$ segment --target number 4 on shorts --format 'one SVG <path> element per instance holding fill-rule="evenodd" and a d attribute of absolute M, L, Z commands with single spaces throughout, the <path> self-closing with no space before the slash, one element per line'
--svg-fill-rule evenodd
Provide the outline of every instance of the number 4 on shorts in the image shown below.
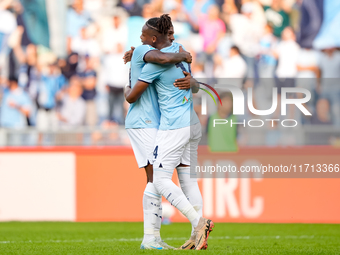
<path fill-rule="evenodd" d="M 153 153 L 155 160 L 157 158 L 158 154 L 157 155 L 158 150 L 158 146 L 156 146 Z"/>

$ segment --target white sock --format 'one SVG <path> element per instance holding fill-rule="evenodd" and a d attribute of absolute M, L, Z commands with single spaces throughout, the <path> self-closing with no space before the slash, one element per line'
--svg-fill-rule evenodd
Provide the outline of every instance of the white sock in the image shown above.
<path fill-rule="evenodd" d="M 158 203 L 160 206 L 158 208 L 157 214 L 158 216 L 156 220 L 154 232 L 154 237 L 155 235 L 156 239 L 161 239 L 160 235 L 160 231 L 162 222 L 162 200 L 163 199 L 159 198 Z"/>
<path fill-rule="evenodd" d="M 143 243 L 149 242 L 153 240 L 155 238 L 154 233 L 155 235 L 156 220 L 157 222 L 158 215 L 159 205 L 160 207 L 159 201 L 161 197 L 158 193 L 153 184 L 149 182 L 146 187 L 144 191 L 143 200 L 144 223 L 144 234 Z"/>
<path fill-rule="evenodd" d="M 179 178 L 181 188 L 188 200 L 192 205 L 199 215 L 202 218 L 203 199 L 197 182 L 197 178 L 193 177 L 190 173 L 190 167 L 177 167 L 178 178 Z M 194 229 L 193 225 L 191 235 L 193 235 Z"/>
<path fill-rule="evenodd" d="M 196 227 L 198 223 L 200 217 L 194 208 L 187 199 L 180 188 L 173 183 L 171 179 L 172 177 L 172 171 L 170 170 L 160 169 L 154 168 L 154 185 L 157 190 L 162 195 L 174 206 L 181 212 L 185 215 L 194 227 Z"/>

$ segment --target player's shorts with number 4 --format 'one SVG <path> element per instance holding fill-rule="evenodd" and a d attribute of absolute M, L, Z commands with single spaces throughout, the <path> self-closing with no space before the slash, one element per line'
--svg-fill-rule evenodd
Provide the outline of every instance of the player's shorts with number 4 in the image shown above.
<path fill-rule="evenodd" d="M 126 129 L 129 136 L 134 153 L 139 168 L 143 168 L 149 164 L 153 164 L 153 153 L 155 141 L 157 135 L 158 129 L 154 128 L 145 128 L 143 129 Z"/>
<path fill-rule="evenodd" d="M 186 165 L 190 165 L 192 166 L 194 162 L 197 162 L 197 152 L 198 144 L 202 136 L 201 131 L 201 126 L 199 122 L 197 124 L 190 126 L 178 129 L 170 130 L 159 130 L 157 134 L 155 145 L 153 153 L 154 159 L 154 168 L 162 168 L 167 169 L 171 171 L 181 163 Z"/>

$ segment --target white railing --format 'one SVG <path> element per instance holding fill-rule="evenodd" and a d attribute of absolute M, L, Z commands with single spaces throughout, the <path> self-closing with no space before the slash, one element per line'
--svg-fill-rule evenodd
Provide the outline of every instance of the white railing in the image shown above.
<path fill-rule="evenodd" d="M 40 131 L 35 128 L 19 129 L 10 129 L 0 128 L 0 147 L 9 146 L 102 146 L 129 145 L 130 143 L 127 133 L 123 125 L 105 128 L 93 128 L 81 127 L 73 129 L 61 129 L 46 131 Z M 340 127 L 332 126 L 304 126 L 293 130 L 271 130 L 259 128 L 243 128 L 238 131 L 238 141 L 241 146 L 292 146 L 315 145 L 340 145 Z M 206 144 L 206 138 L 203 134 L 201 144 Z"/>
<path fill-rule="evenodd" d="M 73 129 L 61 129 L 46 131 L 40 131 L 34 128 L 21 129 L 17 130 L 0 128 L 0 146 L 101 146 L 124 145 L 129 145 L 130 143 L 124 126 L 114 126 L 116 127 L 104 128 L 91 128 L 81 127 Z"/>

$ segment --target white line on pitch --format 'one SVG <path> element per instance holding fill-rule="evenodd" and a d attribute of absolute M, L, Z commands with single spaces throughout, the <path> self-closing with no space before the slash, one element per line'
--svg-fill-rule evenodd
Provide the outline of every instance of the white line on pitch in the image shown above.
<path fill-rule="evenodd" d="M 17 241 L 0 241 L 0 244 L 17 243 L 71 243 L 92 242 L 138 242 L 142 241 L 142 238 L 135 238 L 129 239 L 125 238 L 122 238 L 118 239 L 98 239 L 90 240 L 92 239 L 86 240 L 43 240 L 45 241 L 39 240 Z M 293 235 L 285 236 L 281 236 L 275 235 L 277 236 L 210 236 L 209 239 L 212 240 L 234 239 L 238 240 L 239 239 L 246 239 L 244 240 L 253 239 L 312 239 L 315 237 L 313 236 L 302 235 L 300 236 L 291 236 Z M 186 237 L 173 237 L 171 238 L 164 238 L 165 241 L 178 240 L 185 240 L 188 238 Z"/>

